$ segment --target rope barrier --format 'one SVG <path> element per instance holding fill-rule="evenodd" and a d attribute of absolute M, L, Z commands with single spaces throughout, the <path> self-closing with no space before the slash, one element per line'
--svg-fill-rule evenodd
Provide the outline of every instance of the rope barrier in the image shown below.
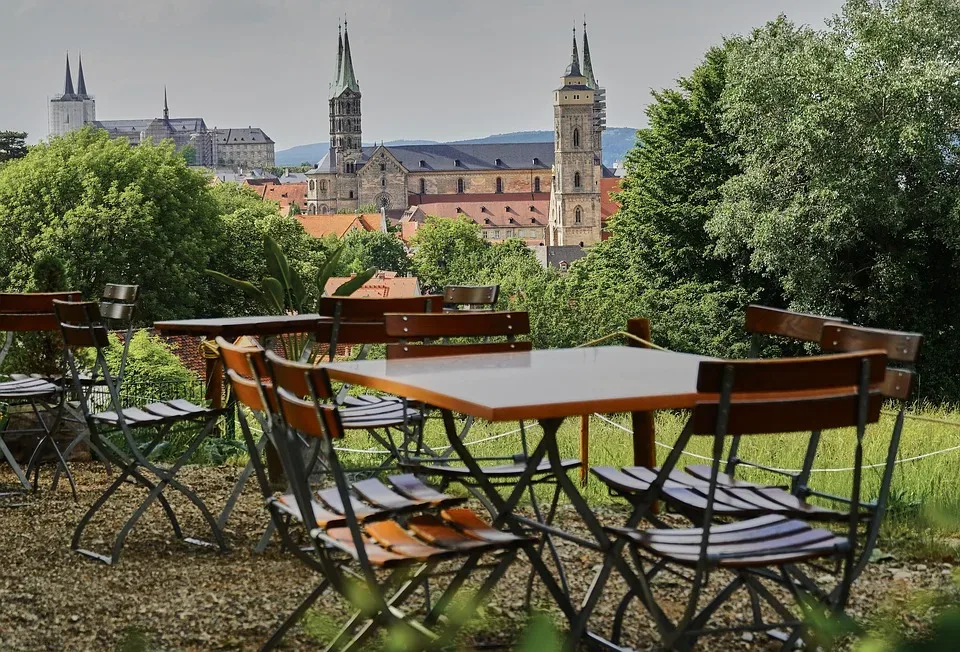
<path fill-rule="evenodd" d="M 931 457 L 953 451 L 960 450 L 960 445 L 900 459 L 893 463 L 897 465 Z M 841 468 L 811 469 L 811 473 L 833 473 L 854 471 L 855 467 L 841 467 Z M 599 419 L 627 433 L 633 433 L 630 429 L 599 414 L 593 414 Z M 682 450 L 680 454 L 713 463 L 714 458 Z M 794 469 L 772 468 L 772 471 L 791 474 L 801 473 L 802 469 Z M 862 469 L 884 468 L 886 463 L 874 463 L 876 464 L 862 465 Z M 656 445 L 672 451 L 674 447 L 659 441 L 655 441 Z M 885 410 L 885 414 L 897 415 Z M 952 422 L 945 422 L 954 425 L 960 425 Z M 926 420 L 933 418 L 922 418 Z"/>

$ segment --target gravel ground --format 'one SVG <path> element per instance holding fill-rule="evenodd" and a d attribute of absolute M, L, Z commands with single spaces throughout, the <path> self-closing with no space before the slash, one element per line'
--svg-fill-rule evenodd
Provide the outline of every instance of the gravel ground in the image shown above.
<path fill-rule="evenodd" d="M 110 567 L 71 552 L 69 546 L 76 522 L 108 482 L 100 467 L 78 464 L 73 466 L 81 498 L 75 505 L 64 483 L 57 492 L 0 501 L 0 650 L 87 649 L 145 650 L 256 649 L 317 582 L 317 577 L 292 556 L 280 552 L 275 544 L 262 556 L 252 550 L 268 519 L 254 490 L 246 492 L 228 524 L 229 553 L 223 554 L 176 541 L 159 506 L 151 507 L 128 538 L 119 564 Z M 870 566 L 856 585 L 850 611 L 856 618 L 897 619 L 907 627 L 921 626 L 925 615 L 916 608 L 915 591 L 944 587 L 952 581 L 950 565 L 887 563 Z M 522 560 L 511 568 L 465 639 L 464 646 L 516 641 L 526 622 L 523 601 L 528 565 Z M 347 612 L 335 597 L 324 597 L 302 627 L 293 628 L 284 641 L 289 649 L 319 648 Z M 145 494 L 135 486 L 124 486 L 88 529 L 84 546 L 104 550 L 112 540 L 112 534 Z M 213 510 L 221 506 L 237 475 L 236 468 L 187 468 L 180 477 L 197 490 Z M 570 544 L 559 545 L 574 597 L 582 596 L 601 560 L 599 555 Z M 626 584 L 614 574 L 590 623 L 595 630 L 606 633 Z M 626 619 L 625 642 L 639 649 L 652 649 L 655 639 L 650 621 L 637 605 Z M 731 635 L 704 641 L 701 649 L 777 649 L 766 637 L 750 641 Z M 199 514 L 175 493 L 168 494 L 186 533 L 205 537 Z M 684 587 L 664 581 L 657 590 L 668 614 L 683 608 Z M 747 611 L 746 596 L 738 594 L 719 618 L 729 621 Z M 622 524 L 627 511 L 608 507 L 600 514 L 605 523 Z M 566 528 L 577 530 L 578 520 L 572 509 L 560 507 L 559 522 Z M 13 475 L 0 470 L 0 486 L 11 486 Z M 537 592 L 542 609 L 551 610 L 543 588 Z"/>

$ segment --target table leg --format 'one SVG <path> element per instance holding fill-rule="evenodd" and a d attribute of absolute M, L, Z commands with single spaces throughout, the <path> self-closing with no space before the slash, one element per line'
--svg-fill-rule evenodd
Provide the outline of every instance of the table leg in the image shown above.
<path fill-rule="evenodd" d="M 219 357 L 205 357 L 206 369 L 206 387 L 205 398 L 214 409 L 220 409 L 223 404 L 223 372 L 222 363 Z"/>

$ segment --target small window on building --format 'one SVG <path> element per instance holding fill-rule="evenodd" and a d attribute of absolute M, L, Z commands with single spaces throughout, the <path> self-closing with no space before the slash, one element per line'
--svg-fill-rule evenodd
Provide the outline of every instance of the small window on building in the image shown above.
<path fill-rule="evenodd" d="M 386 166 L 385 163 L 381 163 L 380 166 L 380 171 L 384 171 L 386 170 Z"/>
<path fill-rule="evenodd" d="M 310 191 L 314 191 L 315 189 L 315 181 L 311 180 L 309 183 L 309 187 Z"/>
<path fill-rule="evenodd" d="M 541 192 L 541 181 L 539 177 L 535 177 L 534 180 L 534 189 L 533 191 L 537 193 Z"/>
<path fill-rule="evenodd" d="M 574 187 L 576 188 L 580 188 L 581 186 L 581 176 L 579 172 L 576 172 L 574 176 Z"/>
<path fill-rule="evenodd" d="M 422 177 L 419 181 L 419 193 L 421 194 L 425 194 L 426 192 L 425 181 Z"/>
<path fill-rule="evenodd" d="M 426 166 L 426 161 L 424 160 L 420 160 L 419 163 L 419 167 L 421 168 L 425 168 Z"/>
<path fill-rule="evenodd" d="M 575 223 L 580 224 L 582 221 L 582 210 L 580 206 L 575 207 L 575 214 L 574 219 Z"/>
<path fill-rule="evenodd" d="M 352 191 L 349 191 L 349 198 L 352 199 L 354 198 L 354 191 L 350 190 Z"/>
<path fill-rule="evenodd" d="M 573 145 L 576 149 L 580 147 L 580 132 L 578 128 L 575 128 L 573 132 Z"/>
<path fill-rule="evenodd" d="M 462 210 L 461 207 L 457 207 L 456 209 L 456 213 L 458 214 L 462 214 Z"/>
<path fill-rule="evenodd" d="M 385 178 L 381 178 L 381 186 L 385 188 L 386 182 Z"/>
<path fill-rule="evenodd" d="M 460 159 L 455 159 L 454 163 L 455 167 L 462 167 L 462 163 L 461 163 Z"/>
<path fill-rule="evenodd" d="M 502 193 L 503 191 L 503 183 L 502 178 L 498 177 L 496 180 L 496 192 L 498 193 Z"/>
<path fill-rule="evenodd" d="M 532 160 L 532 164 L 535 166 L 539 165 L 540 163 L 540 161 L 538 157 L 534 157 Z"/>
<path fill-rule="evenodd" d="M 503 164 L 503 163 L 502 159 L 496 157 L 495 164 L 497 167 L 501 167 Z"/>
<path fill-rule="evenodd" d="M 534 218 L 531 218 L 530 222 L 532 223 L 530 224 L 536 224 L 537 222 L 538 221 Z"/>
<path fill-rule="evenodd" d="M 463 194 L 464 192 L 464 180 L 461 178 L 457 180 L 457 193 L 459 194 Z"/>
<path fill-rule="evenodd" d="M 533 205 L 532 204 L 529 208 L 529 211 L 532 212 L 536 212 L 536 207 Z"/>

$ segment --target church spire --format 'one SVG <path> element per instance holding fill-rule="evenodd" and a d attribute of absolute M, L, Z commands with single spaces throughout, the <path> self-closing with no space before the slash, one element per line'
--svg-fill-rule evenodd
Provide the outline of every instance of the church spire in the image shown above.
<path fill-rule="evenodd" d="M 334 96 L 340 95 L 344 90 L 349 89 L 355 92 L 359 92 L 359 86 L 356 78 L 352 61 L 347 22 L 344 20 L 343 33 L 343 53 L 339 68 L 339 72 Z"/>
<path fill-rule="evenodd" d="M 79 96 L 85 99 L 87 98 L 87 93 L 84 76 L 82 64 L 82 55 L 78 55 L 78 79 L 77 92 Z"/>
<path fill-rule="evenodd" d="M 583 28 L 583 73 L 587 81 L 587 86 L 593 89 L 597 89 L 598 87 L 593 71 L 590 53 L 587 32 L 587 24 L 584 19 Z"/>
<path fill-rule="evenodd" d="M 580 67 L 576 36 L 576 31 L 574 26 L 573 30 L 572 51 L 572 57 L 570 65 L 566 68 L 565 77 L 575 76 L 577 77 L 582 76 Z"/>
<path fill-rule="evenodd" d="M 164 120 L 169 120 L 169 112 L 167 96 L 167 90 L 164 84 L 164 105 L 163 114 Z"/>
<path fill-rule="evenodd" d="M 64 91 L 64 96 L 71 97 L 75 95 L 74 87 L 71 73 L 69 57 L 69 53 L 67 53 L 66 58 L 65 80 Z"/>

